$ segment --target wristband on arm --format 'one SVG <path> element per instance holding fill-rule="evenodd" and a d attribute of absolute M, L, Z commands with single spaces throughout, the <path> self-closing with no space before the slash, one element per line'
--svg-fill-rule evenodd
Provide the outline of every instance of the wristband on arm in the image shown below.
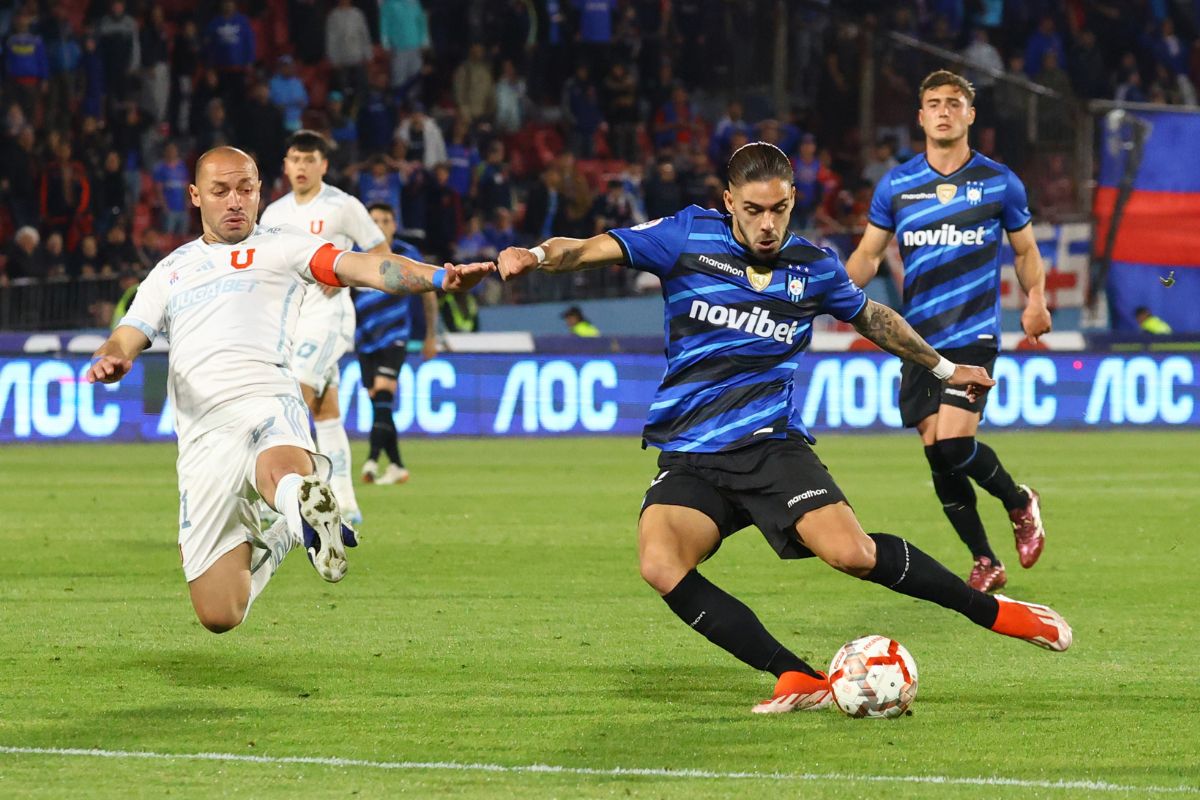
<path fill-rule="evenodd" d="M 539 267 L 546 262 L 546 254 L 544 248 L 539 245 L 532 248 L 530 248 L 530 252 L 537 258 L 537 262 L 536 266 Z"/>
<path fill-rule="evenodd" d="M 929 370 L 936 378 L 943 381 L 948 380 L 953 374 L 955 370 L 955 364 L 944 357 L 940 357 L 938 363 Z"/>
<path fill-rule="evenodd" d="M 447 270 L 444 268 L 439 267 L 432 273 L 431 280 L 435 291 L 442 291 Z"/>

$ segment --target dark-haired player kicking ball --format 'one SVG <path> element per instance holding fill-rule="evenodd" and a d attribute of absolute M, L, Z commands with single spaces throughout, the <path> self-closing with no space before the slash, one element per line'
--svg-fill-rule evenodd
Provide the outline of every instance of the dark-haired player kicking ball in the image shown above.
<path fill-rule="evenodd" d="M 753 708 L 759 714 L 825 707 L 831 696 L 827 678 L 778 642 L 748 607 L 701 576 L 695 568 L 718 548 L 723 538 L 754 523 L 782 558 L 818 557 L 838 570 L 959 612 L 980 626 L 1057 651 L 1067 650 L 1073 636 L 1065 620 L 1052 609 L 978 592 L 904 539 L 886 533 L 865 534 L 843 494 L 814 452 L 791 395 L 797 358 L 810 341 L 812 320 L 823 312 L 849 322 L 878 345 L 974 396 L 994 384 L 982 367 L 953 364 L 938 355 L 897 313 L 866 299 L 834 255 L 788 233 L 787 225 L 794 202 L 791 165 L 782 150 L 760 141 L 743 146 L 730 159 L 725 213 L 691 206 L 672 216 L 583 240 L 553 238 L 530 250 L 512 247 L 499 254 L 500 275 L 507 280 L 532 271 L 565 272 L 622 264 L 658 275 L 665 300 L 668 368 L 651 407 L 642 438 L 663 451 L 643 504 L 639 525 L 640 573 L 684 622 L 745 663 L 778 676 L 773 696 Z"/>

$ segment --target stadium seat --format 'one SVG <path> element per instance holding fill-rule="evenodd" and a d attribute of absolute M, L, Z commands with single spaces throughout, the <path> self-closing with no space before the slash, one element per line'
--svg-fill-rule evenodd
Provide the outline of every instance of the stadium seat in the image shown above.
<path fill-rule="evenodd" d="M 68 342 L 66 349 L 67 353 L 78 354 L 92 354 L 104 344 L 106 337 L 101 334 L 79 334 L 72 337 Z"/>
<path fill-rule="evenodd" d="M 28 354 L 58 353 L 62 350 L 62 346 L 59 336 L 55 334 L 39 333 L 41 334 L 32 334 L 24 341 L 23 351 Z"/>

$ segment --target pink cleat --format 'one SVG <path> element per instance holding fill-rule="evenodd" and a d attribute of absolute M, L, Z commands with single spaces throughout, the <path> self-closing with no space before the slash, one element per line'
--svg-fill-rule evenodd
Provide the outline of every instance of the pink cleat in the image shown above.
<path fill-rule="evenodd" d="M 996 563 L 986 556 L 982 556 L 974 560 L 974 565 L 967 582 L 970 587 L 982 592 L 992 592 L 1003 588 L 1007 584 L 1006 571 L 1002 564 Z"/>
<path fill-rule="evenodd" d="M 1013 526 L 1016 547 L 1022 568 L 1030 568 L 1038 561 L 1044 547 L 1045 533 L 1040 512 L 1040 495 L 1025 484 L 1018 487 L 1025 492 L 1029 499 L 1027 505 L 1023 508 L 1010 511 L 1009 515 Z"/>

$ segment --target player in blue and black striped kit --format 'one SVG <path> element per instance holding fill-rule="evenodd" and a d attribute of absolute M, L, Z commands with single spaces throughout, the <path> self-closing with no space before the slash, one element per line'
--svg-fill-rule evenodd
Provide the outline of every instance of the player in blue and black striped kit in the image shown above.
<path fill-rule="evenodd" d="M 695 568 L 718 548 L 723 538 L 753 523 L 781 558 L 817 557 L 843 572 L 955 610 L 981 626 L 1061 652 L 1071 644 L 1071 628 L 1054 610 L 977 592 L 904 539 L 885 533 L 865 534 L 844 496 L 810 446 L 815 441 L 805 429 L 792 399 L 796 361 L 810 340 L 813 318 L 826 313 L 848 322 L 881 347 L 937 375 L 973 398 L 993 384 L 983 367 L 956 365 L 939 356 L 896 312 L 866 299 L 835 255 L 787 232 L 795 195 L 790 161 L 777 147 L 760 141 L 743 146 L 729 159 L 726 213 L 691 206 L 672 216 L 584 240 L 553 238 L 532 249 L 510 248 L 499 254 L 499 271 L 505 280 L 536 270 L 562 272 L 624 264 L 659 276 L 665 303 L 666 370 L 643 432 L 644 443 L 662 450 L 639 520 L 639 559 L 642 576 L 684 622 L 744 662 L 778 677 L 773 696 L 752 709 L 759 714 L 825 707 L 831 701 L 828 680 L 776 640 L 748 607 L 701 576 Z"/>
<path fill-rule="evenodd" d="M 373 423 L 369 437 L 369 455 L 362 468 L 362 480 L 367 483 L 390 484 L 405 483 L 410 476 L 401 459 L 393 415 L 399 374 L 407 356 L 407 346 L 412 326 L 412 297 L 399 297 L 372 290 L 355 290 L 353 296 L 356 316 L 355 347 L 359 360 L 363 384 L 372 399 Z M 377 224 L 395 253 L 421 261 L 423 256 L 414 247 L 396 237 L 397 228 L 394 210 L 387 203 L 376 203 L 368 207 L 371 218 Z M 420 294 L 425 318 L 425 331 L 422 354 L 425 361 L 437 355 L 436 333 L 437 303 L 434 293 Z M 385 453 L 390 462 L 380 474 L 378 460 Z"/>
<path fill-rule="evenodd" d="M 865 286 L 875 275 L 893 234 L 898 239 L 904 268 L 904 316 L 914 329 L 951 361 L 993 368 L 1000 344 L 1000 244 L 1005 231 L 1014 250 L 1017 279 L 1029 297 L 1021 320 L 1025 333 L 1034 339 L 1050 330 L 1051 322 L 1044 298 L 1044 268 L 1031 227 L 1025 187 L 1009 168 L 969 149 L 966 136 L 974 115 L 974 89 L 963 77 L 942 69 L 927 76 L 919 89 L 919 121 L 926 133 L 926 153 L 890 170 L 876 188 L 864 237 L 845 265 L 856 285 Z M 975 562 L 967 583 L 983 591 L 996 591 L 1006 584 L 1005 568 L 991 548 L 978 513 L 972 480 L 1003 502 L 1012 523 L 1021 566 L 1030 568 L 1039 558 L 1045 539 L 1038 492 L 1014 481 L 991 448 L 975 439 L 986 397 L 971 398 L 920 370 L 907 365 L 902 371 L 899 404 L 904 425 L 916 428 L 923 442 L 936 493 L 951 524 L 972 553 Z"/>

